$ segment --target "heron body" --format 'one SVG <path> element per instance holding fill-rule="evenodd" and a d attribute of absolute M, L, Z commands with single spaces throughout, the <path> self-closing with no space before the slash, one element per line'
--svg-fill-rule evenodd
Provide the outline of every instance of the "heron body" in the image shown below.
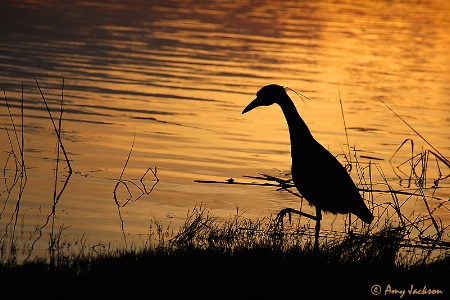
<path fill-rule="evenodd" d="M 334 214 L 341 213 L 341 214 L 350 213 L 354 214 L 366 223 L 371 223 L 374 217 L 365 204 L 354 183 L 346 170 L 333 155 L 314 139 L 308 127 L 299 114 L 294 104 L 282 86 L 272 84 L 263 87 L 257 93 L 257 98 L 250 103 L 241 113 L 245 113 L 259 106 L 267 106 L 275 103 L 280 106 L 286 119 L 290 135 L 292 163 L 292 179 L 297 189 L 304 198 L 312 205 L 316 206 L 316 220 L 319 224 L 316 229 L 320 228 L 321 211 L 330 212 Z M 287 208 L 287 212 L 295 211 Z"/>

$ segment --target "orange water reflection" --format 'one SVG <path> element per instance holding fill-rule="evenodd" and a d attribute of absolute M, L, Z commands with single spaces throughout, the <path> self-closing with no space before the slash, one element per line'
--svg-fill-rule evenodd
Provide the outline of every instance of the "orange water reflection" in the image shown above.
<path fill-rule="evenodd" d="M 289 137 L 283 115 L 277 107 L 256 110 L 249 116 L 240 113 L 260 87 L 268 83 L 280 83 L 301 92 L 311 99 L 304 104 L 295 94 L 290 93 L 300 112 L 316 138 L 337 156 L 347 149 L 339 101 L 342 97 L 350 145 L 356 145 L 361 162 L 367 162 L 360 156 L 381 159 L 380 165 L 393 185 L 398 182 L 387 161 L 404 139 L 414 138 L 417 149 L 428 146 L 378 101 L 380 96 L 445 155 L 449 157 L 450 68 L 448 52 L 450 23 L 450 5 L 442 0 L 411 4 L 399 1 L 372 2 L 332 1 L 322 0 L 308 3 L 263 1 L 195 2 L 162 1 L 150 6 L 146 1 L 134 1 L 132 6 L 120 1 L 110 1 L 108 5 L 98 2 L 21 1 L 14 7 L 6 7 L 0 14 L 6 34 L 0 41 L 1 68 L 0 79 L 11 101 L 15 114 L 19 114 L 20 82 L 25 84 L 26 161 L 29 166 L 29 179 L 23 204 L 30 227 L 40 224 L 51 208 L 52 184 L 56 142 L 33 79 L 38 78 L 55 112 L 61 95 L 61 78 L 65 78 L 66 111 L 63 126 L 65 143 L 73 163 L 75 173 L 58 207 L 58 222 L 71 225 L 70 234 L 80 236 L 87 231 L 90 239 L 122 242 L 122 233 L 112 195 L 113 188 L 120 175 L 135 135 L 135 146 L 124 176 L 130 180 L 139 179 L 148 167 L 157 167 L 160 181 L 152 194 L 123 209 L 125 231 L 135 238 L 146 233 L 152 216 L 176 227 L 183 221 L 188 208 L 202 202 L 223 218 L 232 215 L 238 207 L 250 217 L 267 216 L 286 206 L 298 207 L 298 200 L 287 194 L 259 187 L 195 184 L 196 179 L 222 180 L 263 173 L 281 176 L 290 169 Z M 345 216 L 327 215 L 323 225 L 341 227 Z M 9 117 L 2 103 L 0 117 L 1 126 L 11 128 Z M 449 197 L 447 180 L 437 192 L 443 200 Z M 9 143 L 5 134 L 0 134 L 2 150 L 7 151 Z M 3 215 L 10 215 L 16 203 L 9 201 Z M 376 202 L 392 201 L 388 196 L 380 195 Z M 450 222 L 449 214 L 441 214 L 442 221 Z M 379 174 L 374 174 L 374 182 L 383 182 Z M 422 203 L 413 209 L 424 210 Z"/>

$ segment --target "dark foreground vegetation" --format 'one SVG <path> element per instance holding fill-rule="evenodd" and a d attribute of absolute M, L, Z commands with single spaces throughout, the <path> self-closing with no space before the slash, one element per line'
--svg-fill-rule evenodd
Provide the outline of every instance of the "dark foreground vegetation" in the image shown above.
<path fill-rule="evenodd" d="M 352 299 L 365 299 L 371 296 L 371 287 L 377 284 L 381 286 L 383 295 L 388 284 L 397 289 L 409 289 L 411 285 L 420 288 L 438 289 L 443 291 L 443 296 L 449 296 L 448 284 L 449 260 L 409 269 L 375 258 L 354 264 L 349 262 L 329 261 L 330 257 L 328 253 L 322 253 L 320 257 L 294 251 L 283 253 L 266 249 L 239 250 L 232 254 L 209 250 L 191 250 L 168 252 L 160 249 L 156 251 L 129 252 L 119 255 L 87 260 L 74 261 L 67 265 L 52 267 L 45 263 L 34 262 L 11 268 L 2 267 L 1 276 L 3 295 L 13 296 L 17 299 L 28 297 L 37 299 L 42 297 L 54 299 L 87 298 L 116 298 L 142 295 L 144 299 L 171 298 L 179 296 L 193 296 L 197 298 L 217 299 L 222 297 L 245 298 L 293 296 L 298 299 L 310 299 L 314 296 L 342 296 Z"/>
<path fill-rule="evenodd" d="M 367 299 L 377 292 L 376 287 L 380 286 L 379 296 L 399 297 L 396 291 L 405 290 L 405 297 L 411 296 L 408 291 L 429 294 L 419 299 L 448 297 L 448 275 L 450 271 L 450 257 L 445 254 L 431 258 L 425 248 L 418 248 L 417 255 L 405 251 L 403 228 L 386 227 L 377 232 L 364 235 L 351 233 L 322 240 L 320 251 L 314 253 L 309 230 L 297 224 L 280 227 L 272 218 L 252 221 L 239 216 L 226 221 L 218 220 L 201 207 L 194 210 L 179 233 L 168 239 L 168 232 L 157 226 L 154 232 L 152 245 L 140 249 L 111 251 L 103 255 L 59 255 L 49 261 L 36 260 L 21 264 L 3 264 L 0 268 L 0 279 L 4 292 L 18 299 L 28 297 L 63 298 L 128 298 L 132 297 L 150 299 L 188 297 L 215 299 L 226 298 L 244 299 L 292 297 L 296 299 L 310 299 L 314 297 L 344 297 L 348 299 Z"/>

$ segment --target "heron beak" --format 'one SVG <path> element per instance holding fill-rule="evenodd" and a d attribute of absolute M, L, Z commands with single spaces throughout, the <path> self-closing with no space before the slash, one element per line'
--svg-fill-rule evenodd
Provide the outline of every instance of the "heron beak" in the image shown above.
<path fill-rule="evenodd" d="M 243 114 L 257 107 L 263 105 L 260 102 L 262 101 L 258 98 L 257 98 L 255 99 L 246 107 L 244 109 L 242 112 L 242 114 Z"/>

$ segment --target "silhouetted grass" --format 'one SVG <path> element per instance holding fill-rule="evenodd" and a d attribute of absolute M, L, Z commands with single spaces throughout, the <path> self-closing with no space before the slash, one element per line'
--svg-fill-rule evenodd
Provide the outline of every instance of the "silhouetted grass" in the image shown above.
<path fill-rule="evenodd" d="M 31 261 L 21 265 L 0 265 L 0 282 L 16 296 L 53 295 L 57 298 L 96 297 L 128 297 L 144 293 L 149 299 L 156 295 L 171 297 L 193 295 L 201 298 L 244 297 L 293 296 L 300 299 L 304 297 L 346 295 L 350 298 L 369 297 L 371 287 L 376 284 L 408 288 L 412 284 L 418 286 L 426 284 L 429 288 L 440 289 L 448 293 L 446 275 L 450 270 L 450 258 L 446 256 L 436 257 L 428 263 L 423 263 L 418 260 L 410 261 L 399 255 L 404 235 L 401 228 L 385 227 L 379 231 L 362 236 L 349 234 L 322 244 L 319 251 L 314 253 L 311 239 L 303 227 L 295 226 L 288 230 L 277 227 L 275 220 L 268 218 L 249 220 L 240 215 L 224 220 L 215 217 L 202 206 L 197 206 L 188 214 L 185 226 L 172 237 L 160 233 L 168 232 L 156 222 L 146 247 L 138 249 L 112 249 L 101 255 L 90 254 L 62 259 L 55 264 L 40 260 Z"/>

